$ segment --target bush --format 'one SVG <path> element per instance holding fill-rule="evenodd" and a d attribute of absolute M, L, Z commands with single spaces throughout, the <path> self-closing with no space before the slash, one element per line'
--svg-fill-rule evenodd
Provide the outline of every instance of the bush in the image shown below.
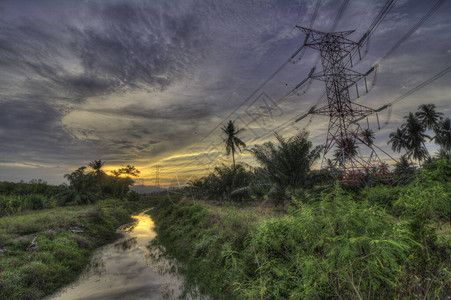
<path fill-rule="evenodd" d="M 239 276 L 234 280 L 242 297 L 249 298 L 263 297 L 268 299 L 287 298 L 303 299 L 340 297 L 349 298 L 357 298 L 367 295 L 392 298 L 400 284 L 403 263 L 411 246 L 410 236 L 402 224 L 394 225 L 394 220 L 376 207 L 368 207 L 363 203 L 357 203 L 353 201 L 337 187 L 332 194 L 327 195 L 323 200 L 312 206 L 301 204 L 295 208 L 291 208 L 289 216 L 268 221 L 262 224 L 252 236 L 244 256 L 247 260 L 251 260 L 251 276 L 247 279 L 243 276 Z"/>
<path fill-rule="evenodd" d="M 135 191 L 132 191 L 128 192 L 126 196 L 128 201 L 140 201 L 141 199 L 141 195 Z"/>
<path fill-rule="evenodd" d="M 226 166 L 216 167 L 214 171 L 207 176 L 200 179 L 196 179 L 190 182 L 191 187 L 189 189 L 190 196 L 195 196 L 196 198 L 207 199 L 218 199 L 228 201 L 242 201 L 245 199 L 250 199 L 248 189 L 252 179 L 253 175 L 243 164 L 237 164 L 235 168 Z"/>
<path fill-rule="evenodd" d="M 366 188 L 363 192 L 363 197 L 367 200 L 369 205 L 373 206 L 376 205 L 384 209 L 388 212 L 395 215 L 400 215 L 401 211 L 399 208 L 394 206 L 395 203 L 398 199 L 401 193 L 405 192 L 405 187 L 401 186 L 393 186 L 381 185 L 376 187 Z"/>
<path fill-rule="evenodd" d="M 262 165 L 262 168 L 265 172 L 266 181 L 272 185 L 271 193 L 274 197 L 274 202 L 282 203 L 284 199 L 291 199 L 285 195 L 288 188 L 293 189 L 304 187 L 307 183 L 307 176 L 315 160 L 319 158 L 321 147 L 317 147 L 311 150 L 312 144 L 308 139 L 308 132 L 302 131 L 295 136 L 287 139 L 286 139 L 276 133 L 276 139 L 279 141 L 277 145 L 271 142 L 267 142 L 261 145 L 254 146 L 250 151 L 258 162 Z"/>

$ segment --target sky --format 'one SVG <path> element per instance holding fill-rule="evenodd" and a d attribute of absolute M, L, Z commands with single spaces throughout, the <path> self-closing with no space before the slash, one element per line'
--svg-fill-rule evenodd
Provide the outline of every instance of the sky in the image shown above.
<path fill-rule="evenodd" d="M 289 62 L 273 77 L 260 87 L 303 43 L 305 35 L 296 25 L 313 28 L 322 32 L 356 30 L 347 38 L 359 41 L 386 2 L 373 0 L 289 0 L 209 1 L 205 0 L 137 1 L 1 0 L 0 5 L 0 180 L 17 182 L 40 178 L 52 184 L 64 183 L 63 175 L 94 160 L 105 160 L 105 170 L 113 170 L 125 165 L 135 165 L 142 173 L 138 184 L 155 185 L 156 166 L 160 166 L 160 183 L 164 186 L 183 185 L 186 181 L 207 174 L 214 165 L 230 164 L 232 159 L 225 154 L 221 126 L 234 119 L 236 127 L 245 129 L 240 136 L 249 146 L 275 140 L 274 131 L 288 138 L 306 127 L 315 146 L 325 142 L 328 117 L 318 116 L 308 117 L 296 123 L 292 122 L 314 105 L 325 90 L 324 82 L 316 80 L 310 81 L 288 97 L 283 97 L 307 76 L 314 65 L 321 70 L 318 51 L 307 48 Z M 377 73 L 368 76 L 369 92 L 365 93 L 360 81 L 360 98 L 351 90 L 351 100 L 375 109 L 397 98 L 451 65 L 451 1 L 398 0 L 361 50 L 362 60 L 355 59 L 352 69 L 363 74 L 377 63 Z M 451 116 L 451 71 L 379 114 L 380 130 L 375 116 L 368 117 L 368 123 L 376 134 L 376 145 L 394 157 L 387 142 L 388 135 L 402 123 L 402 118 L 423 103 L 432 103 L 447 116 Z M 437 2 L 441 5 L 394 51 L 390 51 Z M 253 158 L 246 151 L 238 155 L 237 161 L 255 165 Z M 431 152 L 437 148 L 434 144 L 427 144 Z M 379 153 L 382 159 L 389 158 L 383 153 Z M 314 11 L 319 1 L 316 17 Z"/>

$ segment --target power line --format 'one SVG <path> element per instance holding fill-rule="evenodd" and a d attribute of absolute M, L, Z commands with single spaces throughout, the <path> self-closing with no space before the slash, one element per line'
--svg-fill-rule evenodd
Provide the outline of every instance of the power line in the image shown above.
<path fill-rule="evenodd" d="M 370 37 L 374 32 L 387 15 L 394 5 L 397 0 L 388 0 L 383 7 L 371 24 L 366 32 L 359 42 L 362 43 Z M 312 109 L 316 108 L 321 100 L 325 97 L 325 91 L 318 99 L 314 106 L 308 110 L 305 114 L 299 114 L 294 121 L 290 120 L 275 128 L 268 132 L 257 137 L 254 141 L 258 140 L 263 137 L 278 130 L 282 130 L 295 123 L 298 122 L 308 116 Z M 331 31 L 335 30 L 347 7 L 349 1 L 344 0 L 341 5 L 338 13 L 331 28 Z M 286 94 L 275 102 L 279 103 L 290 97 L 297 89 L 305 83 L 307 79 L 311 76 L 313 72 L 312 71 L 306 79 L 305 79 L 293 89 Z M 320 1 L 317 1 L 313 17 L 310 26 L 313 25 L 313 19 L 316 18 L 316 14 L 320 4 Z M 319 59 L 319 55 L 314 65 L 317 66 Z M 355 56 L 358 52 L 354 52 Z M 314 67 L 312 70 L 316 69 Z M 308 36 L 305 37 L 308 39 Z"/>
<path fill-rule="evenodd" d="M 373 21 L 370 26 L 366 32 L 359 41 L 358 43 L 361 45 L 366 41 L 368 40 L 370 36 L 371 36 L 381 23 L 387 15 L 391 9 L 397 1 L 398 0 L 388 0 L 382 8 L 381 10 Z"/>
<path fill-rule="evenodd" d="M 225 121 L 243 106 L 250 99 L 264 86 L 271 80 L 291 61 L 304 49 L 306 41 L 308 40 L 308 35 L 307 35 L 302 45 L 290 56 L 288 60 L 283 63 L 271 76 L 267 79 L 249 96 L 237 107 L 231 112 L 219 123 L 204 136 L 199 142 L 199 143 L 203 141 L 218 128 Z M 333 23 L 332 30 L 334 30 L 343 16 L 344 13 L 349 3 L 349 0 L 344 0 L 341 5 L 338 13 Z M 276 102 L 279 103 L 290 97 L 293 93 L 297 90 L 307 81 L 311 74 L 306 79 L 296 86 Z M 316 19 L 318 12 L 320 6 L 321 0 L 317 0 L 313 14 L 311 19 L 310 24 L 313 24 Z M 255 100 L 249 104 L 251 105 L 256 102 L 257 99 L 253 99 Z"/>
<path fill-rule="evenodd" d="M 204 140 L 213 132 L 226 120 L 255 95 L 258 90 L 259 90 L 271 80 L 296 56 L 303 50 L 308 37 L 307 35 L 304 42 L 300 48 L 283 64 L 266 80 L 248 97 L 236 108 L 220 123 L 218 124 L 203 137 L 199 142 L 201 142 Z M 332 30 L 334 30 L 343 16 L 344 13 L 349 3 L 349 0 L 344 0 L 341 5 L 338 13 L 333 23 Z M 386 4 L 376 19 L 373 23 L 375 24 L 379 24 L 391 8 L 394 0 L 387 0 L 390 5 Z M 279 103 L 289 97 L 299 88 L 307 81 L 312 74 L 314 67 L 308 77 L 280 99 L 276 102 Z M 313 14 L 311 20 L 310 25 L 313 25 L 318 13 L 319 8 L 322 0 L 317 0 Z M 370 26 L 370 33 L 374 30 Z M 318 59 L 315 64 L 317 66 Z M 280 128 L 280 126 L 275 128 L 276 129 Z M 252 102 L 254 103 L 257 99 Z M 302 52 L 301 54 L 301 55 L 305 52 Z"/>
<path fill-rule="evenodd" d="M 256 143 L 255 142 L 268 135 L 283 130 L 291 125 L 292 127 L 296 123 L 305 118 L 308 114 L 311 109 L 310 110 L 302 114 L 298 114 L 293 118 L 266 132 L 255 138 L 252 142 Z M 316 107 L 325 97 L 327 92 L 323 92 L 318 98 L 316 102 L 313 107 Z M 306 125 L 302 128 L 305 129 Z M 311 119 L 309 122 L 310 123 Z"/>
<path fill-rule="evenodd" d="M 375 110 L 376 113 L 384 110 L 390 107 L 406 98 L 434 81 L 440 78 L 451 71 L 451 66 L 448 66 L 448 67 L 444 69 L 435 75 L 424 81 L 407 92 L 386 104 Z M 359 118 L 354 121 L 354 122 L 358 122 L 365 118 Z"/>
<path fill-rule="evenodd" d="M 344 13 L 349 3 L 349 0 L 344 0 L 341 5 L 338 13 L 334 21 L 331 31 L 334 31 L 336 28 Z"/>
<path fill-rule="evenodd" d="M 380 59 L 374 64 L 376 66 L 390 55 L 403 43 L 433 14 L 439 7 L 443 4 L 444 0 L 438 0 L 435 4 L 399 41 Z M 387 15 L 394 5 L 397 0 L 388 0 L 374 20 L 367 31 L 362 37 L 358 43 L 360 45 L 367 41 Z M 352 58 L 356 56 L 359 50 L 358 47 L 351 55 L 351 60 L 345 65 L 349 65 L 352 60 Z M 383 110 L 390 105 L 386 105 L 376 110 L 377 113 Z M 363 118 L 360 118 L 356 120 L 357 122 Z M 404 96 L 407 97 L 408 95 Z"/>
<path fill-rule="evenodd" d="M 386 105 L 388 106 L 393 105 L 404 99 L 419 90 L 428 85 L 434 81 L 440 78 L 446 74 L 451 71 L 451 65 L 440 72 L 423 82 L 415 87 L 404 94 L 395 99 Z"/>
<path fill-rule="evenodd" d="M 410 29 L 385 55 L 377 62 L 379 63 L 387 58 L 386 57 L 390 55 L 410 37 L 427 19 L 446 1 L 444 0 L 438 0 L 432 8 L 430 8 L 428 12 L 412 27 Z"/>
<path fill-rule="evenodd" d="M 215 126 L 207 135 L 202 138 L 199 142 L 202 142 L 206 138 L 220 126 L 220 124 L 226 120 L 233 114 L 259 90 L 270 80 L 294 58 L 299 52 L 303 50 L 308 39 L 310 35 L 306 35 L 305 39 L 302 45 L 285 63 L 264 82 L 247 98 L 236 108 L 220 123 Z M 311 70 L 309 75 L 291 90 L 276 101 L 277 105 L 278 104 L 292 96 L 294 92 L 295 92 L 306 83 L 313 73 L 315 68 L 314 66 Z M 344 0 L 342 3 L 332 26 L 332 30 L 335 30 L 345 11 L 349 3 L 349 0 Z M 315 7 L 311 20 L 310 25 L 314 25 L 313 24 L 317 16 L 321 1 L 322 0 L 318 0 Z M 251 105 L 257 101 L 255 98 L 249 105 Z M 315 61 L 315 67 L 319 60 L 319 58 Z"/>
<path fill-rule="evenodd" d="M 199 143 L 203 141 L 221 125 L 225 121 L 229 118 L 248 101 L 272 79 L 291 61 L 304 49 L 304 45 L 307 39 L 307 37 L 303 44 L 275 71 L 264 81 L 245 99 L 231 112 L 219 123 L 202 138 Z M 316 19 L 321 0 L 317 0 L 317 2 L 310 23 L 313 24 Z M 344 1 L 350 1 L 346 0 Z"/>

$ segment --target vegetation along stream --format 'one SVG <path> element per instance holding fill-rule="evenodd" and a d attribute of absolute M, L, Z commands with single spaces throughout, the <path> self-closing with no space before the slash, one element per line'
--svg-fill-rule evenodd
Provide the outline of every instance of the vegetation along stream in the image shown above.
<path fill-rule="evenodd" d="M 181 295 L 182 285 L 182 280 L 176 276 L 168 273 L 175 266 L 172 260 L 164 258 L 159 250 L 149 245 L 156 235 L 153 221 L 147 213 L 143 212 L 133 217 L 137 222 L 118 229 L 124 236 L 120 240 L 102 247 L 95 253 L 90 265 L 75 283 L 68 286 L 48 299 L 169 299 L 177 298 Z"/>

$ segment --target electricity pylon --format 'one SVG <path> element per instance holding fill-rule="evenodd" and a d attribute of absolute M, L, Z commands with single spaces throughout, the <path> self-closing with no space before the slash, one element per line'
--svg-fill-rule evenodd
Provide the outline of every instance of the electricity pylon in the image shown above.
<path fill-rule="evenodd" d="M 347 65 L 352 65 L 352 57 L 359 49 L 360 45 L 346 38 L 350 34 L 355 31 L 349 31 L 326 33 L 298 26 L 307 36 L 305 46 L 319 51 L 323 68 L 321 72 L 312 74 L 310 78 L 325 81 L 328 105 L 313 109 L 309 114 L 328 116 L 329 122 L 327 136 L 322 160 L 321 168 L 326 167 L 335 172 L 335 176 L 346 183 L 359 184 L 363 182 L 366 175 L 370 173 L 388 184 L 393 182 L 385 165 L 381 160 L 375 150 L 372 141 L 368 139 L 363 130 L 357 121 L 377 111 L 367 107 L 350 101 L 349 87 L 356 85 L 359 80 L 365 79 L 365 86 L 367 90 L 366 76 L 374 70 L 374 67 L 364 74 L 348 69 Z M 329 153 L 335 148 L 333 160 Z"/>

